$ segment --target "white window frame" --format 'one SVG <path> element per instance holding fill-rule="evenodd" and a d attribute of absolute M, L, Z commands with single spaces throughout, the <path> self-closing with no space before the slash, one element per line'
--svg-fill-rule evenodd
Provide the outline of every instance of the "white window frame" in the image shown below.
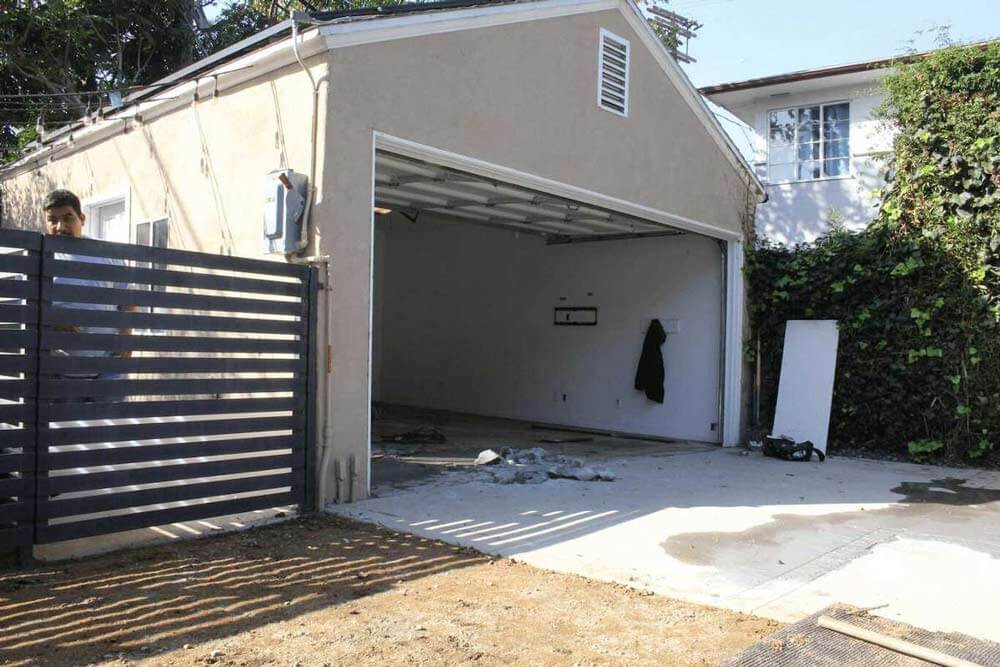
<path fill-rule="evenodd" d="M 131 242 L 134 238 L 134 231 L 130 223 L 131 217 L 131 192 L 127 187 L 85 198 L 81 202 L 81 207 L 87 219 L 84 226 L 84 237 L 100 240 L 108 240 L 110 239 L 99 239 L 89 233 L 88 226 L 96 222 L 96 211 L 103 207 L 120 202 L 124 203 L 124 225 L 122 238 L 110 240 L 122 242 Z"/>
<path fill-rule="evenodd" d="M 846 174 L 834 176 L 823 176 L 823 165 L 825 161 L 825 140 L 823 126 L 824 111 L 826 107 L 848 103 L 848 124 L 850 129 L 853 117 L 853 111 L 849 98 L 819 103 L 802 103 L 769 109 L 765 111 L 763 124 L 767 158 L 766 163 L 765 180 L 769 184 L 810 183 L 815 182 L 850 179 L 854 177 L 852 161 L 851 138 L 849 134 L 847 162 L 848 169 Z M 796 178 L 782 180 L 771 180 L 771 143 L 770 114 L 793 110 L 797 110 L 809 107 L 820 107 L 820 155 L 818 159 L 821 166 L 821 177 L 808 179 Z M 796 151 L 796 160 L 795 164 L 797 174 L 798 160 L 797 154 L 798 148 L 797 138 L 798 132 L 798 126 L 796 126 L 796 137 L 793 143 Z"/>
<path fill-rule="evenodd" d="M 629 113 L 631 46 L 628 40 L 604 28 L 600 28 L 599 34 L 598 51 L 597 92 L 597 104 L 600 109 L 622 117 L 628 117 Z M 624 45 L 625 51 L 624 111 L 622 111 L 603 105 L 602 84 L 604 72 L 604 42 L 606 36 Z"/>

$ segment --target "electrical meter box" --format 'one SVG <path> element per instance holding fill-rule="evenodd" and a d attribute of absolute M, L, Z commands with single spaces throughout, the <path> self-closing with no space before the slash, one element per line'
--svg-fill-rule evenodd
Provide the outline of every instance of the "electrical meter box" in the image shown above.
<path fill-rule="evenodd" d="M 265 178 L 263 187 L 264 191 L 264 252 L 269 253 L 291 253 L 302 249 L 304 240 L 302 224 L 307 194 L 307 177 L 288 169 L 273 171 Z"/>

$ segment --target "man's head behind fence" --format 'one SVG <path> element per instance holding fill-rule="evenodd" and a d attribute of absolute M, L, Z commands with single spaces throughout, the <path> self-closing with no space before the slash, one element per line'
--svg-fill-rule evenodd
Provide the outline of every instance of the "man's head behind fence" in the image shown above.
<path fill-rule="evenodd" d="M 81 237 L 86 216 L 83 214 L 79 198 L 72 191 L 60 189 L 49 193 L 45 199 L 43 207 L 46 217 L 46 227 L 48 234 L 77 237 Z"/>

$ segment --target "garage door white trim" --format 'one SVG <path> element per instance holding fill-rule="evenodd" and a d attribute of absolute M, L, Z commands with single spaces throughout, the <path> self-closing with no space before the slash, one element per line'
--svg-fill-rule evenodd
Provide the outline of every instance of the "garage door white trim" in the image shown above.
<path fill-rule="evenodd" d="M 439 165 L 456 169 L 550 194 L 559 197 L 616 211 L 668 227 L 696 233 L 726 241 L 742 239 L 739 233 L 672 213 L 656 209 L 596 192 L 458 154 L 428 146 L 380 132 L 374 131 L 374 148 Z"/>

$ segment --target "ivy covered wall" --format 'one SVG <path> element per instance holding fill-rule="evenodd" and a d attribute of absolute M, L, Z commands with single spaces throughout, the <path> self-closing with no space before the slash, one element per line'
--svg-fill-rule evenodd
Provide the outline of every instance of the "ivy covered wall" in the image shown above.
<path fill-rule="evenodd" d="M 889 452 L 906 452 L 916 460 L 970 460 L 1000 465 L 1000 42 L 988 46 L 950 47 L 919 61 L 902 65 L 884 81 L 886 100 L 879 114 L 897 131 L 878 215 L 864 231 L 854 233 L 836 228 L 815 243 L 786 250 L 759 239 L 748 254 L 747 267 L 751 326 L 761 345 L 761 427 L 769 428 L 773 415 L 785 322 L 790 319 L 838 319 L 841 333 L 830 435 L 831 448 L 860 447 Z"/>

